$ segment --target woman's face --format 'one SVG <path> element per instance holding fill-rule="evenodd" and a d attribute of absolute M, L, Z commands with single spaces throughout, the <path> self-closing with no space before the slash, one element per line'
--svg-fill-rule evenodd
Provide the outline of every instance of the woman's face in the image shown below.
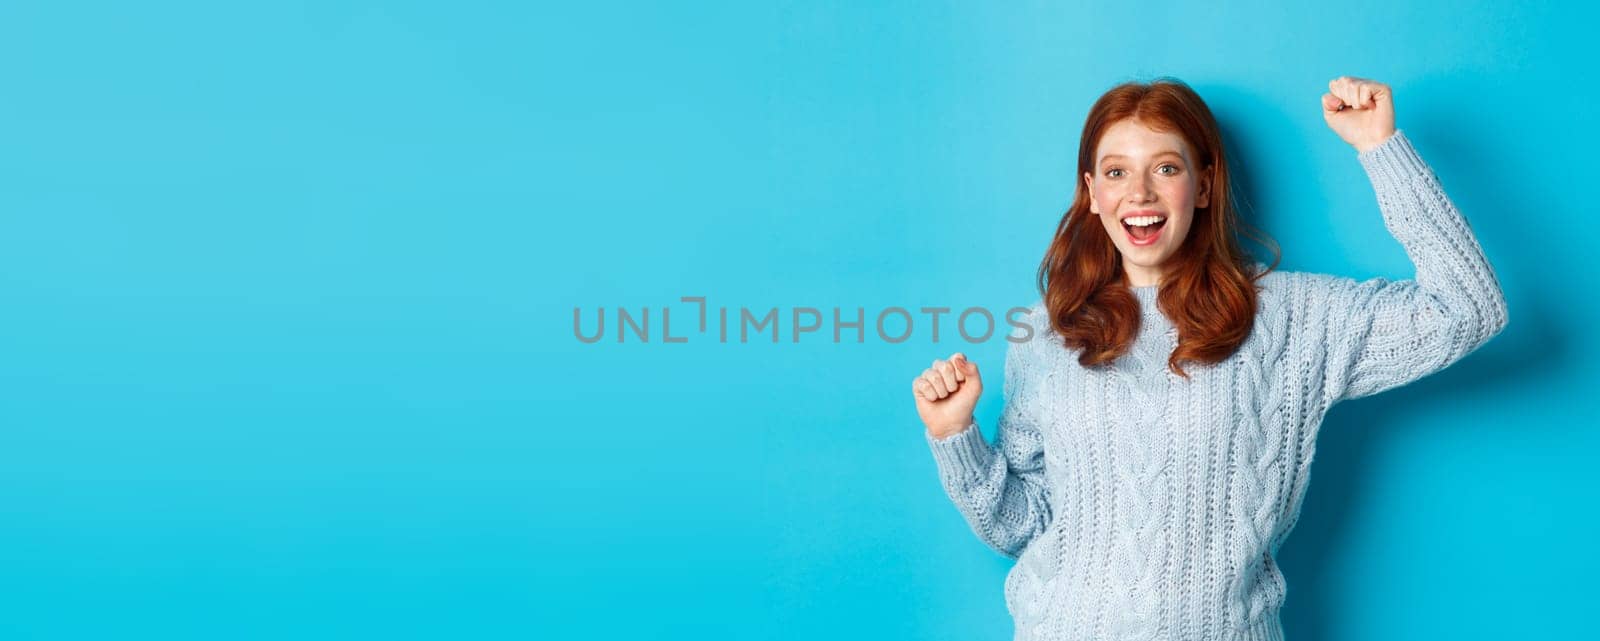
<path fill-rule="evenodd" d="M 1188 233 L 1196 207 L 1207 207 L 1209 200 L 1209 172 L 1199 172 L 1188 145 L 1177 133 L 1157 132 L 1131 119 L 1116 122 L 1104 133 L 1096 149 L 1094 172 L 1083 175 L 1090 196 L 1091 212 L 1098 215 L 1119 251 L 1132 287 L 1157 284 L 1163 272 L 1162 266 L 1181 246 Z M 1129 224 L 1129 219 L 1149 223 L 1150 217 L 1158 217 L 1160 222 L 1140 228 Z"/>

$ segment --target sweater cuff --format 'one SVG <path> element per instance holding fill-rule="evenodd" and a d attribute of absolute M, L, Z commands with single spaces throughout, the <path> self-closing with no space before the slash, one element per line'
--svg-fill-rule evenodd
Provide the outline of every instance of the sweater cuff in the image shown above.
<path fill-rule="evenodd" d="M 982 477 L 988 468 L 995 453 L 983 438 L 975 420 L 960 432 L 942 439 L 935 437 L 924 429 L 924 434 L 942 474 L 951 481 Z"/>
<path fill-rule="evenodd" d="M 1397 129 L 1389 138 L 1372 149 L 1358 153 L 1358 159 L 1371 178 L 1375 183 L 1405 185 L 1414 177 L 1425 174 L 1429 171 L 1428 165 L 1424 162 L 1402 130 Z"/>

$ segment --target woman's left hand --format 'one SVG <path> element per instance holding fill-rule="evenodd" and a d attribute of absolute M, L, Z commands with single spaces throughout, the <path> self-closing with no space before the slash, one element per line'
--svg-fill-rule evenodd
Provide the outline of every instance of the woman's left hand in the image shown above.
<path fill-rule="evenodd" d="M 1355 77 L 1342 76 L 1329 82 L 1329 92 L 1322 95 L 1323 116 L 1328 125 L 1345 141 L 1361 152 L 1370 150 L 1388 139 L 1395 131 L 1395 119 L 1391 89 L 1383 83 Z"/>

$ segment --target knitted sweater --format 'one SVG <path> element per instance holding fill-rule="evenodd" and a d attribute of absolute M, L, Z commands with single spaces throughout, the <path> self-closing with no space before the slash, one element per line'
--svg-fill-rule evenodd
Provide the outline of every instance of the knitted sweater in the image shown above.
<path fill-rule="evenodd" d="M 1467 223 L 1402 131 L 1381 144 L 1356 156 L 1371 180 L 1386 226 L 1415 264 L 1415 280 L 1353 279 L 1315 273 L 1275 271 L 1258 280 L 1258 310 L 1251 333 L 1234 355 L 1215 365 L 1186 364 L 1191 380 L 1180 378 L 1165 366 L 1177 339 L 1175 326 L 1156 308 L 1157 286 L 1132 288 L 1143 309 L 1141 326 L 1130 353 L 1104 368 L 1084 368 L 1050 325 L 1041 302 L 1034 304 L 1026 321 L 1035 329 L 1035 339 L 1009 345 L 1005 359 L 1003 408 L 992 448 L 974 425 L 941 440 L 924 431 L 945 491 L 981 541 L 1015 561 L 1002 590 L 1019 639 L 1090 639 L 1263 640 L 1283 638 L 1279 614 L 1287 586 L 1273 556 L 1297 521 L 1322 418 L 1332 404 L 1405 385 L 1454 363 L 1502 331 L 1508 315 L 1499 283 Z"/>

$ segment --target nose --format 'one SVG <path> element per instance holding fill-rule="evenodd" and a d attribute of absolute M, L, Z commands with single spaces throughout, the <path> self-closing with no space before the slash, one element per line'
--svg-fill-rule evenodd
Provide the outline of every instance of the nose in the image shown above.
<path fill-rule="evenodd" d="M 1146 202 L 1154 198 L 1155 192 L 1149 178 L 1145 177 L 1135 183 L 1130 192 L 1130 196 L 1136 202 Z"/>

